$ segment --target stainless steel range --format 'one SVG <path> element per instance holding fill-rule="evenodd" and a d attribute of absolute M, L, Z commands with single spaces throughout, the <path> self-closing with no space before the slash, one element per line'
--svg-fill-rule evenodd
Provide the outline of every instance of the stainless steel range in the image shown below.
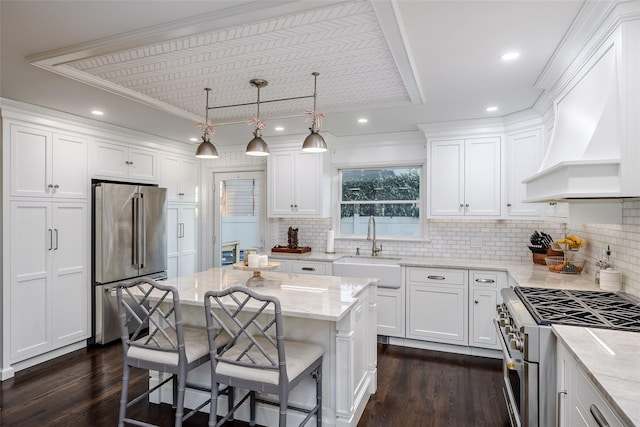
<path fill-rule="evenodd" d="M 503 303 L 497 307 L 498 317 L 495 322 L 500 337 L 504 355 L 504 393 L 513 426 L 553 426 L 556 422 L 556 396 L 555 392 L 556 378 L 556 342 L 551 329 L 551 324 L 561 324 L 588 327 L 615 329 L 640 332 L 640 301 L 630 296 L 608 292 L 521 287 L 506 288 L 501 291 Z"/>

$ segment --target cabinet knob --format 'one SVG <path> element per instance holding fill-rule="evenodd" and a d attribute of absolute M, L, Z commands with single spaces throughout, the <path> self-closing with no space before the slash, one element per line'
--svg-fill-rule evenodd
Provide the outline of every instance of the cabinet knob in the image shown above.
<path fill-rule="evenodd" d="M 465 207 L 468 208 L 469 206 L 469 204 L 465 204 Z"/>
<path fill-rule="evenodd" d="M 511 203 L 507 203 L 507 207 L 511 207 L 513 205 Z"/>
<path fill-rule="evenodd" d="M 474 300 L 474 303 L 477 304 L 480 302 L 478 300 Z"/>
<path fill-rule="evenodd" d="M 52 187 L 57 189 L 58 187 L 59 189 L 59 184 L 58 186 L 57 184 Z"/>
<path fill-rule="evenodd" d="M 53 184 L 49 184 L 48 187 L 49 188 L 53 188 Z"/>
<path fill-rule="evenodd" d="M 459 206 L 461 208 L 465 207 L 463 206 L 465 205 L 461 203 Z"/>

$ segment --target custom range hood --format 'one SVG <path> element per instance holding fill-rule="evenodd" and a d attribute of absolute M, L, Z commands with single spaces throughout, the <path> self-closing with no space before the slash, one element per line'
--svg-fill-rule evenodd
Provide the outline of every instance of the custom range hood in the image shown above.
<path fill-rule="evenodd" d="M 640 84 L 639 80 L 640 64 L 640 21 L 623 22 L 590 58 L 563 92 L 556 99 L 553 132 L 545 155 L 538 173 L 524 180 L 527 194 L 527 202 L 601 202 L 640 197 Z"/>

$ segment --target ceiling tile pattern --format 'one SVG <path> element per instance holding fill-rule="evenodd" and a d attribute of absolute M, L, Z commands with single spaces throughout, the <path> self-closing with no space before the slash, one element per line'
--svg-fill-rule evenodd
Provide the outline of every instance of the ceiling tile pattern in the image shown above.
<path fill-rule="evenodd" d="M 371 4 L 367 1 L 354 1 L 280 17 L 135 47 L 64 63 L 55 67 L 57 72 L 71 74 L 77 79 L 105 82 L 124 94 L 153 101 L 160 108 L 167 107 L 167 111 L 184 111 L 186 115 L 205 116 L 205 87 L 211 87 L 209 106 L 255 103 L 258 91 L 248 83 L 253 78 L 264 78 L 270 83 L 260 91 L 261 101 L 313 95 L 313 71 L 319 72 L 317 98 L 319 112 L 338 111 L 362 107 L 405 105 L 411 101 Z M 299 115 L 314 105 L 311 98 L 282 102 L 265 103 L 260 106 L 262 118 Z M 230 123 L 242 121 L 256 115 L 256 105 L 215 109 L 210 114 L 212 123 Z"/>

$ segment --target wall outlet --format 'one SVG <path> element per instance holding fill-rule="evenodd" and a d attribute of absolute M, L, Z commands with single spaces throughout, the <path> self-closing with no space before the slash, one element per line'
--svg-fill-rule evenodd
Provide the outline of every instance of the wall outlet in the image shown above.
<path fill-rule="evenodd" d="M 482 240 L 478 238 L 471 238 L 470 243 L 470 247 L 473 248 L 482 248 Z"/>

